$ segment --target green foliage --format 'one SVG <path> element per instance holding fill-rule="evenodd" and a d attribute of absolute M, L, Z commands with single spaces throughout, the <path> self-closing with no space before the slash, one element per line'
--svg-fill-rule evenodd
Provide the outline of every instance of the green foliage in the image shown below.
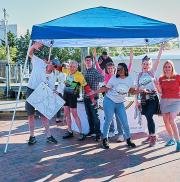
<path fill-rule="evenodd" d="M 20 38 L 17 38 L 16 42 L 17 52 L 17 60 L 16 62 L 20 63 L 24 63 L 24 62 L 26 58 L 28 48 L 30 39 L 30 34 L 28 29 L 25 35 L 26 36 L 20 36 Z"/>
<path fill-rule="evenodd" d="M 18 51 L 16 47 L 10 47 L 10 63 L 16 63 L 17 59 L 17 53 Z"/>
<path fill-rule="evenodd" d="M 54 48 L 52 52 L 52 54 L 56 57 L 62 62 L 67 62 L 69 60 L 77 60 L 75 61 L 80 62 L 81 60 L 81 49 L 79 48 Z"/>
<path fill-rule="evenodd" d="M 17 58 L 17 52 L 16 43 L 16 39 L 13 33 L 12 32 L 8 32 L 7 37 L 8 35 L 8 43 L 10 51 L 10 63 L 15 63 Z M 2 45 L 0 47 L 0 60 L 5 60 L 7 59 L 6 54 L 7 50 L 6 52 L 5 41 L 2 41 Z"/>
<path fill-rule="evenodd" d="M 0 60 L 6 60 L 6 53 L 5 46 L 1 45 L 3 46 L 0 46 Z"/>
<path fill-rule="evenodd" d="M 16 40 L 15 36 L 12 32 L 8 32 L 7 37 L 8 35 L 8 43 L 9 47 L 15 47 L 16 45 Z"/>
<path fill-rule="evenodd" d="M 15 63 L 16 62 L 17 54 L 17 48 L 15 47 L 10 47 L 10 63 Z M 5 46 L 1 46 L 0 49 L 0 60 L 6 60 L 7 59 L 6 56 L 6 51 Z"/>

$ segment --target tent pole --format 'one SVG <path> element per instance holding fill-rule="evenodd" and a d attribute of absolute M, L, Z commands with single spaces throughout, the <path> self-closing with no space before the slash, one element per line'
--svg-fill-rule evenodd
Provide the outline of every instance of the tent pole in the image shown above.
<path fill-rule="evenodd" d="M 177 38 L 178 44 L 178 48 L 180 48 L 180 38 L 179 37 Z"/>
<path fill-rule="evenodd" d="M 4 153 L 7 153 L 7 150 L 8 146 L 11 133 L 13 125 L 16 112 L 18 103 L 19 103 L 20 93 L 22 85 L 22 84 L 24 77 L 25 72 L 28 58 L 29 53 L 32 42 L 32 40 L 30 40 L 30 41 L 26 57 L 24 65 L 24 67 L 23 71 L 21 75 L 21 82 L 19 87 L 18 94 L 16 101 L 16 103 L 13 114 L 12 119 L 9 130 L 8 139 L 7 137 L 6 145 L 4 151 Z"/>
<path fill-rule="evenodd" d="M 81 50 L 81 66 L 80 64 L 81 68 L 81 72 L 84 73 L 85 69 L 84 62 L 86 56 L 89 55 L 89 48 L 87 47 L 82 47 Z M 80 99 L 83 99 L 83 90 L 81 89 L 80 95 Z"/>
<path fill-rule="evenodd" d="M 48 58 L 48 62 L 52 61 L 50 60 L 51 56 L 52 49 L 53 43 L 53 42 L 52 40 L 50 43 L 49 55 Z"/>

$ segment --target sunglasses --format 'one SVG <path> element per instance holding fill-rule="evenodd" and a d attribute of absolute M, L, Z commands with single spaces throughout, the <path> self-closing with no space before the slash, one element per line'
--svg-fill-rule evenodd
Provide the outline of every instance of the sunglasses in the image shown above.
<path fill-rule="evenodd" d="M 120 66 L 118 66 L 117 69 L 117 71 L 123 71 L 124 69 L 124 67 Z"/>

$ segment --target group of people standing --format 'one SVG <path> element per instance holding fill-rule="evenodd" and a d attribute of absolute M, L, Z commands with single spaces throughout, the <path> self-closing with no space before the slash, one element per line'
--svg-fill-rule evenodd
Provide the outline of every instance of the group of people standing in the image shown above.
<path fill-rule="evenodd" d="M 130 62 L 128 67 L 125 63 L 119 63 L 116 68 L 111 58 L 107 54 L 107 52 L 103 52 L 97 61 L 96 58 L 96 52 L 94 49 L 93 58 L 90 56 L 86 56 L 84 61 L 85 65 L 85 71 L 82 73 L 78 71 L 78 64 L 75 60 L 70 62 L 68 68 L 63 67 L 58 61 L 57 59 L 41 59 L 34 55 L 35 50 L 39 50 L 43 45 L 40 43 L 36 42 L 31 47 L 29 55 L 31 59 L 33 67 L 27 90 L 27 97 L 34 91 L 41 82 L 47 83 L 50 88 L 54 90 L 55 88 L 55 77 L 54 70 L 58 70 L 66 75 L 62 95 L 60 94 L 65 101 L 64 109 L 65 119 L 68 127 L 67 132 L 63 135 L 63 139 L 67 139 L 74 136 L 71 126 L 71 112 L 79 129 L 79 135 L 78 140 L 84 140 L 88 136 L 95 135 L 95 140 L 98 141 L 102 140 L 102 144 L 105 149 L 109 149 L 109 131 L 113 122 L 115 115 L 119 137 L 123 136 L 128 146 L 133 148 L 136 147 L 135 143 L 131 140 L 131 136 L 126 112 L 124 104 L 126 95 L 130 94 L 135 95 L 136 106 L 140 111 L 146 117 L 149 135 L 148 138 L 142 143 L 149 143 L 150 147 L 156 145 L 157 137 L 153 115 L 156 114 L 159 107 L 159 93 L 160 95 L 160 107 L 164 122 L 170 139 L 165 146 L 176 145 L 176 151 L 180 151 L 180 141 L 178 128 L 175 119 L 180 110 L 180 75 L 176 73 L 172 62 L 170 61 L 165 62 L 163 66 L 163 75 L 157 80 L 155 77 L 163 49 L 163 44 L 161 45 L 157 59 L 153 64 L 151 59 L 146 55 L 142 60 L 142 70 L 138 75 L 137 79 L 133 80 L 130 74 L 132 68 L 133 56 L 133 49 L 130 53 Z M 80 119 L 77 110 L 77 99 L 79 95 L 81 86 L 84 88 L 84 103 L 89 125 L 89 133 L 87 134 L 83 133 Z M 28 145 L 36 143 L 36 139 L 34 135 L 34 117 L 35 109 L 30 104 L 26 102 L 26 108 L 28 115 L 30 134 Z M 97 102 L 99 93 L 103 93 L 104 97 L 103 103 L 104 113 L 104 119 L 103 134 L 101 134 L 100 125 L 98 114 Z M 51 134 L 49 127 L 48 119 L 42 115 L 42 122 L 46 130 L 47 136 L 47 142 L 56 143 L 58 142 Z M 99 89 L 99 83 L 104 81 L 104 85 Z"/>

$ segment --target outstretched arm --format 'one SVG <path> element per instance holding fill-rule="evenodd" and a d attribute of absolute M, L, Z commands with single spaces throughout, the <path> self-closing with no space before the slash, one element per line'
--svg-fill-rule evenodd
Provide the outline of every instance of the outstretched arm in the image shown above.
<path fill-rule="evenodd" d="M 89 95 L 95 95 L 101 93 L 107 92 L 107 91 L 111 89 L 105 86 L 104 86 L 102 87 L 97 90 L 89 92 Z"/>
<path fill-rule="evenodd" d="M 128 71 L 130 74 L 132 67 L 134 54 L 133 56 L 133 49 L 131 47 L 130 54 L 130 61 L 128 67 Z"/>
<path fill-rule="evenodd" d="M 162 43 L 160 48 L 159 51 L 157 58 L 157 59 L 154 63 L 152 69 L 153 73 L 155 74 L 157 70 L 158 66 L 160 62 L 160 60 L 164 46 L 164 43 Z"/>
<path fill-rule="evenodd" d="M 31 46 L 29 53 L 29 56 L 32 60 L 34 50 L 37 50 L 44 45 L 40 44 L 42 43 L 36 42 Z"/>

